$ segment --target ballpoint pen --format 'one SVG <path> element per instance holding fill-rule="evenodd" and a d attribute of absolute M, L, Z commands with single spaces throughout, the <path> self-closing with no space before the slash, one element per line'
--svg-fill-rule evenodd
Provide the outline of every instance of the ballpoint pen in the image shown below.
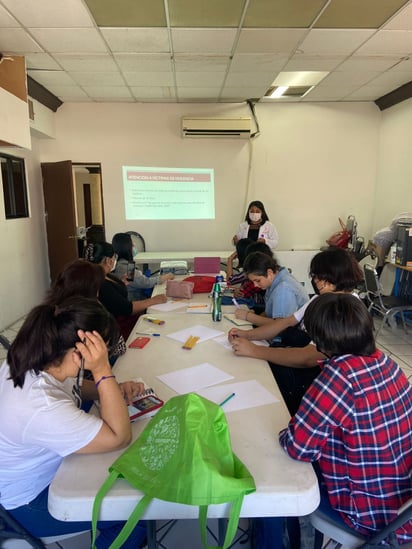
<path fill-rule="evenodd" d="M 234 392 L 232 393 L 225 398 L 219 405 L 219 406 L 223 406 L 225 404 L 235 396 L 235 393 Z"/>
<path fill-rule="evenodd" d="M 240 305 L 239 304 L 235 298 L 232 298 L 232 300 L 233 304 L 237 307 L 235 308 L 240 308 Z"/>
<path fill-rule="evenodd" d="M 141 332 L 135 332 L 136 335 L 140 335 L 155 336 L 159 336 L 162 334 L 158 333 Z"/>

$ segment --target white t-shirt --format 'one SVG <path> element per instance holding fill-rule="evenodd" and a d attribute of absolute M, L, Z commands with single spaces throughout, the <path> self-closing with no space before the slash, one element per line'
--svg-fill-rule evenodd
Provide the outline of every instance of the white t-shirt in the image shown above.
<path fill-rule="evenodd" d="M 298 323 L 302 322 L 306 310 L 308 306 L 312 301 L 318 297 L 318 294 L 314 294 L 309 301 L 304 304 L 301 308 L 296 311 L 293 315 Z M 359 298 L 359 294 L 355 291 L 354 291 L 350 294 L 352 295 Z M 301 327 L 304 329 L 304 326 Z"/>
<path fill-rule="evenodd" d="M 42 372 L 38 375 L 27 372 L 23 388 L 13 386 L 13 382 L 9 378 L 9 367 L 5 361 L 0 368 L 0 501 L 6 509 L 12 509 L 28 503 L 50 484 L 64 456 L 76 452 L 94 439 L 102 425 L 102 420 L 77 408 L 72 391 L 75 379 L 69 379 L 62 383 L 46 372 Z"/>

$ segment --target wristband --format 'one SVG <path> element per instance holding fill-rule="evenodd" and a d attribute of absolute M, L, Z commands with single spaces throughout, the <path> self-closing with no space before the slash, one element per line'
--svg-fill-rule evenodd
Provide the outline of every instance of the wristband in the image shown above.
<path fill-rule="evenodd" d="M 99 384 L 103 381 L 107 379 L 115 378 L 115 376 L 114 375 L 110 375 L 108 376 L 102 376 L 95 384 L 96 389 L 98 388 Z"/>

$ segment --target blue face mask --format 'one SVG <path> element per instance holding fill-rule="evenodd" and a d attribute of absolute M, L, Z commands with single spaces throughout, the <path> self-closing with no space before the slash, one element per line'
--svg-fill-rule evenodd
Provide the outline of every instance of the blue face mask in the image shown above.
<path fill-rule="evenodd" d="M 138 249 L 134 246 L 132 248 L 132 254 L 134 258 L 138 253 Z"/>

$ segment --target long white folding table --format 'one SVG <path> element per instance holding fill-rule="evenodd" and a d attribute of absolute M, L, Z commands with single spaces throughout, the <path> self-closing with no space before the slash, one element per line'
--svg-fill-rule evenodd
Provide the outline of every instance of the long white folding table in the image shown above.
<path fill-rule="evenodd" d="M 267 363 L 256 359 L 235 356 L 231 350 L 212 339 L 197 343 L 190 351 L 182 349 L 182 344 L 166 335 L 193 325 L 208 326 L 226 332 L 234 325 L 224 318 L 221 322 L 213 322 L 210 314 L 188 314 L 184 308 L 174 312 L 155 312 L 155 316 L 166 321 L 163 325 L 153 324 L 141 317 L 130 336 L 129 342 L 140 332 L 157 332 L 160 336 L 153 336 L 148 344 L 142 349 L 128 349 L 125 355 L 119 358 L 114 369 L 118 382 L 139 377 L 143 378 L 164 401 L 177 394 L 158 379 L 159 375 L 207 362 L 233 376 L 234 380 L 225 382 L 229 389 L 232 382 L 256 380 L 279 400 L 275 403 L 227 413 L 227 420 L 230 428 L 233 450 L 249 469 L 254 477 L 257 491 L 245 497 L 241 512 L 241 517 L 288 516 L 300 516 L 308 514 L 317 508 L 319 501 L 318 482 L 310 464 L 292 460 L 278 444 L 278 432 L 288 424 L 289 415 Z M 117 451 L 104 454 L 84 455 L 70 455 L 64 459 L 50 487 L 49 498 L 49 509 L 52 515 L 60 520 L 71 521 L 90 520 L 95 495 L 107 475 L 109 466 L 122 452 Z M 105 520 L 126 520 L 142 495 L 123 480 L 119 480 L 103 501 L 100 519 Z M 191 506 L 156 500 L 152 501 L 143 517 L 148 520 L 173 519 L 192 519 L 198 516 L 198 508 Z M 210 506 L 208 515 L 212 518 L 227 517 L 229 508 L 226 504 Z M 133 438 L 137 438 L 149 419 L 133 423 Z"/>

